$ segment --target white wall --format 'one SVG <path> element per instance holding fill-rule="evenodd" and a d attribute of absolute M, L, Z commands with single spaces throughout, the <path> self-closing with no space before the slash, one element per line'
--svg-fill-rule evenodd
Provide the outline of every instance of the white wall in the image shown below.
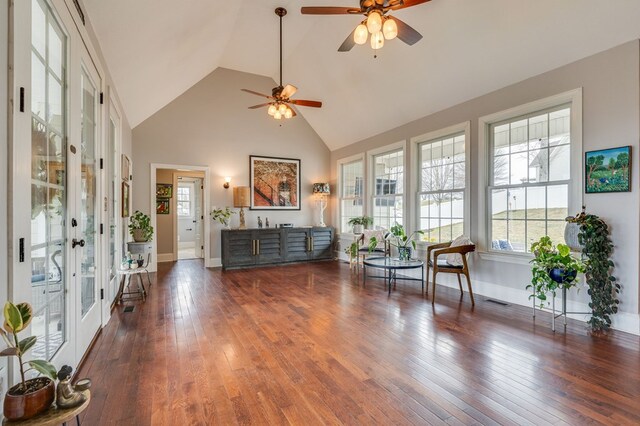
<path fill-rule="evenodd" d="M 245 88 L 267 93 L 276 85 L 272 79 L 260 76 L 222 68 L 218 68 L 191 88 L 133 130 L 134 186 L 133 209 L 148 211 L 152 195 L 149 191 L 150 163 L 201 166 L 209 166 L 211 171 L 210 206 L 205 206 L 205 212 L 209 212 L 212 206 L 232 206 L 233 186 L 249 186 L 249 155 L 260 155 L 301 159 L 301 201 L 302 207 L 300 211 L 246 211 L 247 227 L 257 226 L 257 216 L 268 217 L 271 224 L 290 222 L 296 225 L 310 225 L 316 223 L 318 214 L 311 193 L 312 183 L 328 179 L 330 151 L 301 115 L 289 120 L 277 121 L 268 116 L 265 109 L 249 110 L 248 106 L 262 103 L 265 99 L 239 91 Z M 212 253 L 205 253 L 205 257 L 220 258 L 220 226 L 216 222 L 212 228 L 211 239 Z M 223 189 L 224 176 L 230 176 L 232 180 L 230 189 Z M 238 214 L 232 217 L 232 226 L 238 226 Z"/>
<path fill-rule="evenodd" d="M 0 302 L 3 306 L 7 298 L 7 284 L 8 280 L 7 249 L 8 244 L 7 211 L 8 200 L 7 195 L 7 182 L 9 182 L 7 157 L 9 140 L 8 133 L 8 34 L 8 0 L 0 0 L 0 141 L 5 141 L 0 143 L 0 170 L 2 174 L 0 178 L 0 227 L 0 284 Z M 6 358 L 0 362 L 0 395 L 4 394 L 6 377 Z"/>
<path fill-rule="evenodd" d="M 632 192 L 584 195 L 587 211 L 600 216 L 610 225 L 615 251 L 613 258 L 615 265 L 614 274 L 622 285 L 620 311 L 614 318 L 614 327 L 640 334 L 639 299 L 638 289 L 640 249 L 640 232 L 639 221 L 640 199 L 638 158 L 640 131 L 640 43 L 636 40 L 611 49 L 431 115 L 335 151 L 331 153 L 332 181 L 334 186 L 337 178 L 336 162 L 340 159 L 396 142 L 471 120 L 471 238 L 478 241 L 481 225 L 477 206 L 481 192 L 477 182 L 485 167 L 479 163 L 478 138 L 478 118 L 487 115 L 578 88 L 583 87 L 583 150 L 588 151 L 627 145 L 632 145 Z M 475 292 L 528 305 L 524 288 L 530 280 L 530 269 L 528 265 L 483 260 L 476 254 L 473 258 L 473 275 Z M 584 288 L 579 295 L 573 294 L 570 298 L 584 308 L 587 299 Z M 417 158 L 409 158 L 407 162 L 408 174 L 416 169 Z M 338 213 L 334 210 L 334 222 Z"/>

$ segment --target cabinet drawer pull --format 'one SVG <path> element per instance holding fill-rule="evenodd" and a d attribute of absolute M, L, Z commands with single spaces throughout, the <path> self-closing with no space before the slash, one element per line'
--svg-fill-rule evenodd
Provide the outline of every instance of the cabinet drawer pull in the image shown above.
<path fill-rule="evenodd" d="M 256 240 L 256 255 L 260 255 L 260 240 Z"/>

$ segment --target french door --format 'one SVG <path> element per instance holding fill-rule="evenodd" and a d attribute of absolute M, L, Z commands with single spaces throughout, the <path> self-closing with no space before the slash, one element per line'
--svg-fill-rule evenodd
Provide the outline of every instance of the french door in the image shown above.
<path fill-rule="evenodd" d="M 15 302 L 29 301 L 35 309 L 30 332 L 39 339 L 33 349 L 33 357 L 52 360 L 56 365 L 77 365 L 99 327 L 101 322 L 99 249 L 100 197 L 101 188 L 97 163 L 100 146 L 101 119 L 99 97 L 102 81 L 62 0 L 25 0 L 13 3 L 13 99 L 18 99 L 12 111 L 13 132 L 11 144 L 11 269 L 10 298 Z"/>

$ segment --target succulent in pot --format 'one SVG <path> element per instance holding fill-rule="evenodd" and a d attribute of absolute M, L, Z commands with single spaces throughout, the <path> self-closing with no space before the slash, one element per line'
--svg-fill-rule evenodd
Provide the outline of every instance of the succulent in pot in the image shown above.
<path fill-rule="evenodd" d="M 154 229 L 151 225 L 150 217 L 147 215 L 137 210 L 136 210 L 134 214 L 131 216 L 129 226 L 129 231 L 135 242 L 147 242 L 152 240 Z"/>
<path fill-rule="evenodd" d="M 27 303 L 20 303 L 16 305 L 8 301 L 4 307 L 4 329 L 0 328 L 0 333 L 7 346 L 0 354 L 2 356 L 16 356 L 18 360 L 20 376 L 21 381 L 7 391 L 4 401 L 4 416 L 10 420 L 23 420 L 33 417 L 49 408 L 53 402 L 55 394 L 55 388 L 54 381 L 57 373 L 55 367 L 46 360 L 35 360 L 23 361 L 26 352 L 36 344 L 37 337 L 31 336 L 18 341 L 18 333 L 27 328 L 31 321 L 33 314 L 32 306 Z M 25 374 L 31 370 L 39 371 L 43 376 L 26 380 Z M 28 364 L 29 368 L 25 369 Z"/>

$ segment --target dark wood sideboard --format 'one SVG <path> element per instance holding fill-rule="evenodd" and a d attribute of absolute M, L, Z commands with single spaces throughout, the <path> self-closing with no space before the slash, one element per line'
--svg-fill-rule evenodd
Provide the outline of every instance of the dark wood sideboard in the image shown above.
<path fill-rule="evenodd" d="M 329 260 L 333 258 L 333 246 L 334 230 L 330 227 L 297 227 L 293 228 L 271 228 L 236 230 L 221 230 L 222 263 L 223 269 L 243 268 L 255 266 L 261 266 L 286 263 L 322 260 Z"/>

